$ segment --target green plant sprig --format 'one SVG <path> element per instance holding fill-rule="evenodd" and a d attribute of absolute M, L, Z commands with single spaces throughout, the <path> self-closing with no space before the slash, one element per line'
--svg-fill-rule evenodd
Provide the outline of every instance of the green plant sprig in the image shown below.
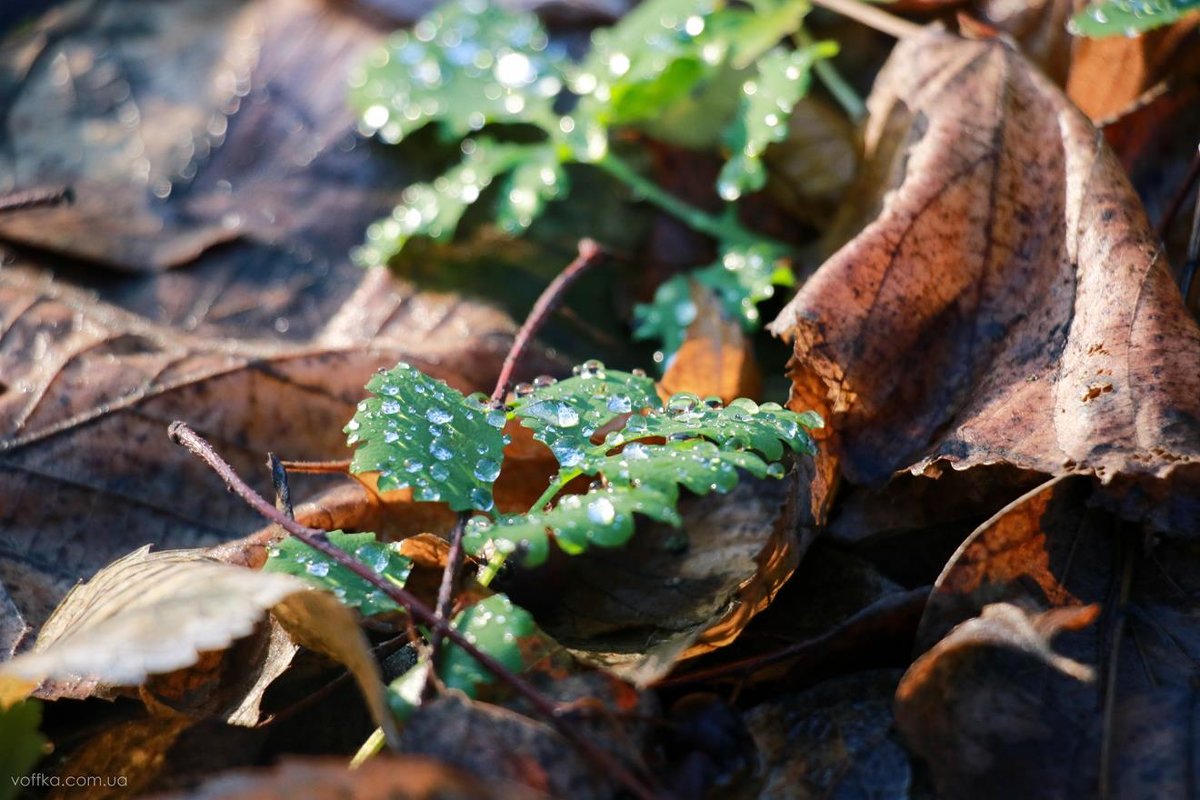
<path fill-rule="evenodd" d="M 767 179 L 761 156 L 767 146 L 786 137 L 789 114 L 809 87 L 811 69 L 837 52 L 833 43 L 811 41 L 800 26 L 809 9 L 808 0 L 753 0 L 742 6 L 711 0 L 646 0 L 612 27 L 594 32 L 590 53 L 578 64 L 552 45 L 536 17 L 477 0 L 454 0 L 442 4 L 408 31 L 399 31 L 352 76 L 351 101 L 361 115 L 361 130 L 394 144 L 429 125 L 447 142 L 459 142 L 463 160 L 432 182 L 411 185 L 390 216 L 371 225 L 354 258 L 364 265 L 388 264 L 415 237 L 451 240 L 467 208 L 487 198 L 498 227 L 515 236 L 530 226 L 547 204 L 569 196 L 568 164 L 599 169 L 628 186 L 634 194 L 717 241 L 723 253 L 757 253 L 771 262 L 752 279 L 716 281 L 711 269 L 700 278 L 723 284 L 722 300 L 728 313 L 756 329 L 757 315 L 743 316 L 770 293 L 763 288 L 792 282 L 786 247 L 741 225 L 733 203 L 744 194 L 761 189 Z M 619 131 L 634 130 L 684 147 L 721 147 L 730 154 L 715 188 L 728 205 L 722 213 L 709 213 L 678 198 L 641 173 L 614 146 Z M 642 317 L 655 316 L 656 322 L 639 324 L 639 337 L 661 339 L 668 357 L 683 339 L 688 301 L 673 301 L 679 292 L 666 288 Z"/>

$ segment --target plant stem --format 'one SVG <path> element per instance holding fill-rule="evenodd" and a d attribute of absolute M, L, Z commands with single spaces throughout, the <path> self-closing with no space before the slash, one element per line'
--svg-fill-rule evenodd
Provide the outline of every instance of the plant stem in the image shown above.
<path fill-rule="evenodd" d="M 385 738 L 381 728 L 376 728 L 364 742 L 355 754 L 349 764 L 350 769 L 356 769 L 372 757 L 381 751 L 385 743 Z"/>
<path fill-rule="evenodd" d="M 624 183 L 644 199 L 677 218 L 692 228 L 724 242 L 745 242 L 768 241 L 767 237 L 761 236 L 747 229 L 735 220 L 707 213 L 683 201 L 666 191 L 631 167 L 628 163 L 610 151 L 601 159 L 592 163 Z"/>
<path fill-rule="evenodd" d="M 504 361 L 491 397 L 493 405 L 503 401 L 514 370 L 537 331 L 543 326 L 549 315 L 559 303 L 567 288 L 585 272 L 601 260 L 604 251 L 594 240 L 584 238 L 578 244 L 578 255 L 541 293 L 520 328 Z"/>
<path fill-rule="evenodd" d="M 811 0 L 812 4 L 845 16 L 867 26 L 898 39 L 902 39 L 917 35 L 923 30 L 921 26 L 891 14 L 873 5 L 857 0 Z"/>
<path fill-rule="evenodd" d="M 865 104 L 853 87 L 845 80 L 830 59 L 818 58 L 813 61 L 812 68 L 829 92 L 853 121 L 858 121 L 866 115 L 867 111 Z M 799 28 L 794 35 L 796 43 L 803 47 L 811 47 L 814 43 L 812 36 L 803 28 Z"/>
<path fill-rule="evenodd" d="M 578 731 L 561 716 L 553 703 L 522 678 L 476 646 L 409 591 L 385 579 L 345 552 L 329 543 L 326 531 L 307 527 L 286 516 L 252 489 L 212 447 L 207 441 L 181 421 L 174 421 L 168 428 L 168 434 L 172 441 L 185 447 L 220 476 L 228 488 L 266 519 L 281 526 L 290 534 L 364 580 L 402 607 L 418 622 L 441 632 L 443 636 L 468 653 L 488 671 L 522 697 L 562 735 L 592 761 L 595 766 L 605 771 L 640 799 L 654 800 L 655 794 L 612 756 Z"/>
<path fill-rule="evenodd" d="M 454 588 L 463 557 L 462 540 L 469 514 L 460 512 L 450 536 L 450 546 L 439 589 L 435 613 L 440 620 L 449 620 L 454 597 Z M 430 634 L 430 663 L 436 667 L 440 653 L 443 637 L 441 629 L 435 627 Z"/>

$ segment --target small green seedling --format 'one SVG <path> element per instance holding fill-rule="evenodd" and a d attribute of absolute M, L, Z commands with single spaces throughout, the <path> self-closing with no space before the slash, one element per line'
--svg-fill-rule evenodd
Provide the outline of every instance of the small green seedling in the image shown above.
<path fill-rule="evenodd" d="M 767 178 L 761 156 L 768 145 L 784 139 L 791 110 L 808 90 L 813 63 L 837 52 L 831 43 L 794 45 L 809 7 L 805 0 L 755 0 L 737 5 L 707 0 L 646 0 L 612 27 L 595 32 L 590 53 L 577 63 L 551 41 L 535 16 L 477 0 L 454 0 L 438 7 L 408 31 L 399 31 L 352 76 L 352 102 L 360 115 L 362 131 L 395 144 L 428 125 L 446 142 L 458 142 L 463 159 L 432 182 L 412 184 L 390 216 L 371 225 L 355 257 L 363 265 L 387 264 L 413 237 L 450 240 L 469 206 L 486 202 L 497 225 L 510 235 L 519 235 L 541 214 L 546 204 L 570 196 L 569 165 L 600 169 L 628 185 L 639 196 L 718 240 L 723 258 L 695 276 L 716 291 L 729 314 L 751 329 L 758 327 L 756 304 L 792 281 L 786 248 L 740 225 L 733 202 L 744 194 L 763 188 Z M 678 199 L 639 172 L 615 146 L 620 133 L 631 130 L 687 147 L 717 147 L 729 154 L 715 188 L 728 205 L 721 214 L 709 214 Z M 662 287 L 651 305 L 638 311 L 637 337 L 660 339 L 668 356 L 677 348 L 695 311 L 688 293 L 675 281 Z"/>

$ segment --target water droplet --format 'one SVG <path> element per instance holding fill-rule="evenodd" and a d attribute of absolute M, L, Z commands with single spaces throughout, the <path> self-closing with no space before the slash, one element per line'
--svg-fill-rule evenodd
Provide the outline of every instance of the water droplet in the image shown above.
<path fill-rule="evenodd" d="M 449 476 L 449 470 L 443 463 L 435 463 L 430 468 L 429 473 L 436 481 L 446 481 Z"/>
<path fill-rule="evenodd" d="M 785 468 L 781 463 L 775 462 L 768 465 L 766 473 L 769 477 L 776 478 L 782 478 L 785 473 Z"/>
<path fill-rule="evenodd" d="M 586 508 L 587 517 L 593 523 L 599 525 L 612 525 L 616 514 L 615 508 L 610 500 L 606 497 L 600 497 L 589 502 Z"/>
<path fill-rule="evenodd" d="M 426 419 L 432 423 L 439 424 L 449 423 L 453 418 L 453 415 L 446 409 L 438 407 L 430 407 L 425 414 Z"/>
<path fill-rule="evenodd" d="M 325 561 L 314 561 L 306 566 L 306 572 L 311 575 L 318 577 L 324 577 L 328 575 L 330 568 L 329 563 Z"/>
<path fill-rule="evenodd" d="M 606 407 L 611 412 L 620 414 L 632 412 L 632 400 L 628 395 L 622 394 L 615 394 L 609 398 Z"/>
<path fill-rule="evenodd" d="M 536 388 L 544 388 L 556 384 L 558 380 L 548 375 L 540 375 L 533 380 L 532 385 Z"/>
<path fill-rule="evenodd" d="M 639 378 L 643 378 L 647 377 L 647 372 L 643 369 L 639 368 L 635 368 L 630 371 L 632 375 Z"/>
<path fill-rule="evenodd" d="M 529 383 L 519 383 L 514 388 L 514 394 L 518 397 L 526 397 L 530 395 L 535 391 L 535 387 Z"/>
<path fill-rule="evenodd" d="M 450 461 L 453 457 L 453 452 L 439 440 L 435 440 L 430 444 L 429 451 L 438 461 Z"/>
<path fill-rule="evenodd" d="M 476 462 L 473 473 L 476 479 L 485 482 L 490 483 L 496 480 L 501 470 L 501 466 L 496 460 L 488 458 L 482 458 Z"/>
<path fill-rule="evenodd" d="M 401 406 L 397 400 L 391 399 L 386 399 L 381 403 L 380 408 L 381 412 L 386 415 L 394 415 L 399 413 Z"/>
<path fill-rule="evenodd" d="M 485 511 L 491 510 L 494 504 L 491 492 L 481 487 L 473 487 L 470 492 L 470 502 L 475 509 Z"/>

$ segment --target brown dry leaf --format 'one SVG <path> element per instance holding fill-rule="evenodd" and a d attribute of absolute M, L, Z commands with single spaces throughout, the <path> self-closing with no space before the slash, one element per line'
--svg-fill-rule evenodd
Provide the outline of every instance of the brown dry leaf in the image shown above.
<path fill-rule="evenodd" d="M 6 533 L 0 548 L 0 579 L 26 626 L 37 628 L 73 582 L 90 575 L 110 561 L 149 541 L 170 548 L 210 545 L 244 535 L 262 524 L 251 511 L 228 495 L 205 467 L 165 437 L 166 425 L 183 418 L 210 441 L 260 492 L 271 492 L 262 460 L 269 449 L 289 458 L 321 460 L 346 455 L 342 430 L 373 371 L 405 359 L 462 390 L 489 386 L 512 325 L 499 313 L 480 314 L 465 306 L 433 330 L 417 325 L 403 331 L 412 318 L 400 313 L 376 322 L 372 309 L 401 301 L 375 278 L 376 298 L 311 345 L 283 346 L 249 339 L 237 342 L 183 336 L 94 301 L 88 295 L 33 276 L 14 267 L 0 273 L 0 368 L 5 390 L 0 396 L 0 522 Z M 10 653 L 16 641 L 7 639 L 1 652 Z"/>
<path fill-rule="evenodd" d="M 692 279 L 689 284 L 697 316 L 687 329 L 686 337 L 659 383 L 660 390 L 668 396 L 681 392 L 690 392 L 702 397 L 716 395 L 725 403 L 740 397 L 761 397 L 762 378 L 751 344 L 738 321 L 726 317 L 720 302 L 713 291 Z"/>
<path fill-rule="evenodd" d="M 1170 492 L 1200 469 L 1200 330 L 1186 312 L 1122 168 L 1084 117 L 1016 52 L 1000 41 L 969 41 L 931 30 L 898 44 L 870 99 L 867 175 L 886 180 L 866 187 L 861 200 L 877 199 L 865 229 L 824 264 L 773 324 L 774 331 L 795 340 L 793 406 L 808 405 L 815 384 L 829 401 L 843 474 L 858 483 L 881 483 L 899 469 L 935 475 L 946 464 L 956 469 L 998 463 L 1045 473 L 1077 472 L 1096 475 L 1104 481 L 1143 479 L 1140 488 L 1172 501 L 1154 508 L 1154 525 L 1200 533 L 1200 514 L 1189 513 L 1185 492 Z"/>
<path fill-rule="evenodd" d="M 401 745 L 406 753 L 433 757 L 484 780 L 500 780 L 521 784 L 550 797 L 582 800 L 611 798 L 617 788 L 613 776 L 600 773 L 577 749 L 569 745 L 552 726 L 541 720 L 520 700 L 513 700 L 507 708 L 473 701 L 455 691 L 418 708 L 404 726 Z M 580 732 L 629 766 L 639 763 L 644 740 L 657 705 L 652 696 L 638 692 L 616 679 L 598 672 L 563 676 L 532 676 L 539 690 L 567 713 L 578 712 L 572 722 Z"/>
<path fill-rule="evenodd" d="M 368 221 L 386 212 L 406 178 L 393 162 L 372 157 L 368 144 L 355 140 L 353 113 L 343 101 L 348 72 L 384 35 L 339 5 L 318 0 L 213 0 L 148 6 L 131 0 L 69 3 L 13 36 L 0 49 L 0 67 L 9 89 L 1 99 L 0 191 L 47 185 L 72 185 L 77 199 L 74 205 L 5 216 L 0 222 L 0 237 L 138 272 L 155 271 L 185 263 L 216 244 L 243 238 L 288 252 L 292 261 L 319 258 L 341 263 Z"/>
<path fill-rule="evenodd" d="M 354 770 L 348 769 L 344 759 L 292 759 L 270 769 L 248 770 L 222 774 L 189 791 L 153 796 L 161 800 L 291 800 L 297 797 L 328 798 L 336 797 L 345 800 L 531 800 L 543 796 L 519 785 L 498 781 L 493 778 L 476 779 L 435 760 L 416 756 L 377 756 Z"/>
<path fill-rule="evenodd" d="M 105 800 L 109 798 L 126 797 L 143 792 L 154 783 L 168 763 L 169 752 L 193 723 L 185 717 L 163 718 L 152 717 L 132 720 L 111 726 L 89 739 L 67 756 L 55 771 L 60 785 L 47 796 L 59 800 Z M 94 776 L 103 776 L 101 781 L 92 783 Z"/>
<path fill-rule="evenodd" d="M 765 191 L 797 220 L 821 227 L 831 220 L 841 199 L 853 182 L 859 165 L 860 150 L 856 131 L 844 112 L 833 104 L 810 94 L 796 104 L 789 118 L 787 138 L 767 149 L 763 156 L 770 177 Z"/>
<path fill-rule="evenodd" d="M 1195 778 L 1184 767 L 1196 745 L 1192 713 L 1196 700 L 1194 674 L 1200 647 L 1200 626 L 1193 599 L 1200 590 L 1197 545 L 1189 539 L 1146 540 L 1101 509 L 1087 505 L 1095 487 L 1085 478 L 1070 476 L 1046 484 L 1012 504 L 971 536 L 947 567 L 931 596 L 918 636 L 918 648 L 934 647 L 911 667 L 898 692 L 897 718 L 909 744 L 930 765 L 935 785 L 942 796 L 1103 796 L 1102 781 L 1112 796 L 1180 797 L 1196 792 Z M 1050 665 L 1046 658 L 1073 671 L 1093 667 L 1103 679 L 1086 684 Z M 1065 626 L 1050 653 L 1041 648 L 1047 633 Z M 1005 625 L 986 620 L 988 608 L 1004 608 Z M 1077 630 L 1071 628 L 1094 619 L 1101 607 L 1100 621 Z"/>
<path fill-rule="evenodd" d="M 746 724 L 758 748 L 762 785 L 757 796 L 765 798 L 802 798 L 806 800 L 847 797 L 908 798 L 913 776 L 908 756 L 893 732 L 892 696 L 899 674 L 895 672 L 862 672 L 833 679 L 799 693 L 783 695 L 751 709 L 745 715 Z"/>
<path fill-rule="evenodd" d="M 811 524 L 800 525 L 802 510 L 797 508 L 798 471 L 781 481 L 745 479 L 730 493 L 684 498 L 680 505 L 683 528 L 643 523 L 627 546 L 616 550 L 595 549 L 568 559 L 559 559 L 531 573 L 521 573 L 504 588 L 516 602 L 534 613 L 541 628 L 585 662 L 601 666 L 642 687 L 668 673 L 678 661 L 725 645 L 734 640 L 753 616 L 767 607 L 795 569 L 816 532 Z"/>
<path fill-rule="evenodd" d="M 149 676 L 172 672 L 202 662 L 197 683 L 216 682 L 216 677 L 204 675 L 204 663 L 239 639 L 250 635 L 269 608 L 299 643 L 344 663 L 358 680 L 376 721 L 395 739 L 395 730 L 378 669 L 352 612 L 333 597 L 289 576 L 222 565 L 193 550 L 149 553 L 149 545 L 112 563 L 88 582 L 73 589 L 42 630 L 34 651 L 17 657 L 0 668 L 7 675 L 33 680 L 50 679 L 49 698 L 91 696 L 99 686 L 140 686 Z M 239 661 L 234 668 L 253 680 L 269 661 L 262 657 L 253 667 Z M 244 704 L 241 697 L 229 715 L 236 716 Z"/>

